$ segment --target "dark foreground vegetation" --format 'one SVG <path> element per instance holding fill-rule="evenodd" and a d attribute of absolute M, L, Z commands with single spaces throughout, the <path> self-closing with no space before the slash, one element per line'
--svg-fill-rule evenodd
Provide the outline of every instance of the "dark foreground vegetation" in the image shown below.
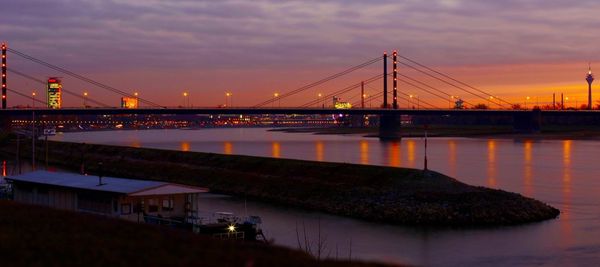
<path fill-rule="evenodd" d="M 143 224 L 136 224 L 121 220 L 16 203 L 11 201 L 0 200 L 0 266 L 237 266 L 382 266 L 384 265 L 338 261 L 319 261 L 302 252 L 263 244 L 218 240 L 168 228 Z"/>
<path fill-rule="evenodd" d="M 242 156 L 236 156 L 205 153 L 172 151 L 151 149 L 58 142 L 50 142 L 49 147 L 50 164 L 75 171 L 79 171 L 83 162 L 87 173 L 98 173 L 98 162 L 103 162 L 103 174 L 112 176 L 160 180 L 207 187 L 213 192 L 228 194 L 262 201 L 380 222 L 415 225 L 469 226 L 507 225 L 539 221 L 558 217 L 559 210 L 536 200 L 505 191 L 467 185 L 454 179 L 432 171 L 425 173 L 421 170 L 375 166 Z M 15 145 L 11 142 L 0 148 L 6 154 L 14 153 Z M 37 154 L 44 155 L 41 144 Z M 22 151 L 28 151 L 26 145 L 21 144 Z"/>

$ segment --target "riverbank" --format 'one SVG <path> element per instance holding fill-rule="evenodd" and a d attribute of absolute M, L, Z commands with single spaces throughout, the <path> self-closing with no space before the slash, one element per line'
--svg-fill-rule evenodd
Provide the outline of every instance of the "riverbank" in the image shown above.
<path fill-rule="evenodd" d="M 305 253 L 275 246 L 256 243 L 217 240 L 180 230 L 145 224 L 138 224 L 106 217 L 52 209 L 44 207 L 21 204 L 5 200 L 0 200 L 0 258 L 4 266 L 233 266 L 364 266 L 383 266 L 385 265 L 343 261 L 318 261 Z"/>
<path fill-rule="evenodd" d="M 49 142 L 49 154 L 50 164 L 79 172 L 83 161 L 89 173 L 97 173 L 97 162 L 103 162 L 105 175 L 145 179 L 164 180 L 179 183 L 208 187 L 214 192 L 250 198 L 266 202 L 374 221 L 398 224 L 450 226 L 478 226 L 507 225 L 539 221 L 557 217 L 560 211 L 539 201 L 509 192 L 468 185 L 436 172 L 425 173 L 421 170 L 352 164 L 313 162 L 309 161 L 214 154 L 86 144 Z M 13 141 L 0 149 L 6 154 L 14 153 L 15 145 Z M 22 151 L 27 151 L 26 144 L 21 144 Z M 40 146 L 37 155 L 44 155 Z"/>
<path fill-rule="evenodd" d="M 542 132 L 530 134 L 515 133 L 511 126 L 495 126 L 461 125 L 456 126 L 446 125 L 429 125 L 427 131 L 429 137 L 458 137 L 481 138 L 515 139 L 548 140 L 600 140 L 600 127 L 584 125 L 558 126 L 544 126 Z M 269 130 L 291 133 L 311 133 L 319 135 L 359 135 L 367 137 L 378 137 L 378 128 L 374 127 L 358 127 L 354 128 L 340 127 L 309 128 L 287 128 L 275 129 Z M 409 125 L 401 127 L 401 133 L 402 137 L 424 137 L 424 126 L 420 125 Z"/>

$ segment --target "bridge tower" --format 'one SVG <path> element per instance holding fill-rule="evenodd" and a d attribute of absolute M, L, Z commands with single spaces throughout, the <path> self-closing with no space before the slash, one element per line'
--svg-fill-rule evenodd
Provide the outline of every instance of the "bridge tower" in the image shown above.
<path fill-rule="evenodd" d="M 398 109 L 397 96 L 397 71 L 398 73 L 397 66 L 397 52 L 395 49 L 393 52 L 393 109 Z"/>
<path fill-rule="evenodd" d="M 1 55 L 2 59 L 1 60 L 2 64 L 1 68 L 1 72 L 2 78 L 1 76 L 2 88 L 2 109 L 6 109 L 7 107 L 7 52 L 7 47 L 6 43 L 2 43 L 1 46 Z"/>
<path fill-rule="evenodd" d="M 387 52 L 384 52 L 383 57 L 383 108 L 387 108 L 388 107 L 387 94 Z"/>
<path fill-rule="evenodd" d="M 588 73 L 586 77 L 586 80 L 588 84 L 588 104 L 587 109 L 590 110 L 592 109 L 592 84 L 594 80 L 594 78 L 591 69 L 591 64 L 590 62 Z"/>

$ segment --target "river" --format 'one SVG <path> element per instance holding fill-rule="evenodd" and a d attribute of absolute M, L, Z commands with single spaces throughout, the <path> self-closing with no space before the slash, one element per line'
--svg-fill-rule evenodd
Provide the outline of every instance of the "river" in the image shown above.
<path fill-rule="evenodd" d="M 538 199 L 560 209 L 562 213 L 558 219 L 518 226 L 477 229 L 439 229 L 406 227 L 373 223 L 315 212 L 309 212 L 224 196 L 208 195 L 202 200 L 202 208 L 209 210 L 223 210 L 260 215 L 263 219 L 263 227 L 268 238 L 273 238 L 276 244 L 297 248 L 299 239 L 304 244 L 304 228 L 311 243 L 317 244 L 319 229 L 322 243 L 326 245 L 322 255 L 333 257 L 358 259 L 432 266 L 586 266 L 600 264 L 600 164 L 599 159 L 600 141 L 550 140 L 546 141 L 478 138 L 429 138 L 428 143 L 428 162 L 429 168 L 470 184 L 502 189 Z M 274 132 L 258 128 L 232 128 L 228 129 L 119 131 L 103 132 L 82 132 L 58 134 L 52 140 L 218 153 L 246 155 L 419 168 L 423 168 L 424 144 L 423 138 L 406 138 L 398 142 L 381 142 L 377 139 L 358 136 L 326 135 Z"/>

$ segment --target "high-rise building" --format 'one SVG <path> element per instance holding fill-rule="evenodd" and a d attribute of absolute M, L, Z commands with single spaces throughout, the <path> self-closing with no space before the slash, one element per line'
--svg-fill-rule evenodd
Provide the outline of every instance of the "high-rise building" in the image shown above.
<path fill-rule="evenodd" d="M 138 108 L 138 98 L 128 97 L 122 97 L 121 100 L 121 108 L 131 109 L 135 109 Z"/>
<path fill-rule="evenodd" d="M 591 69 L 591 63 L 589 66 L 589 70 L 587 75 L 586 80 L 588 84 L 588 104 L 587 109 L 590 110 L 592 109 L 592 83 L 594 80 L 594 78 Z"/>
<path fill-rule="evenodd" d="M 52 77 L 48 79 L 47 84 L 47 100 L 48 108 L 55 109 L 60 109 L 62 105 L 62 84 L 60 79 L 53 77 Z"/>

